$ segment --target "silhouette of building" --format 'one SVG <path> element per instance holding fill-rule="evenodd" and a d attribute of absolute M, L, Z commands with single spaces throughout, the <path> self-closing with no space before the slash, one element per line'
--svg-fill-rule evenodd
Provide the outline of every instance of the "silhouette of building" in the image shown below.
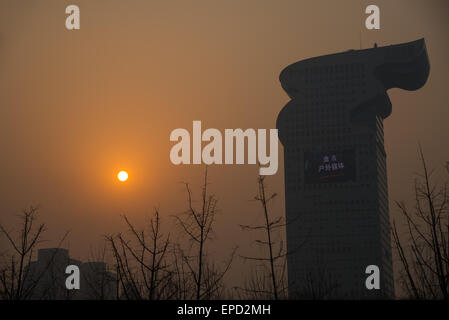
<path fill-rule="evenodd" d="M 47 300 L 87 299 L 91 300 L 116 299 L 116 275 L 108 271 L 105 262 L 83 262 L 70 258 L 68 250 L 59 248 L 48 248 L 38 250 L 38 256 L 36 261 L 31 261 L 23 273 L 27 276 L 25 288 L 30 291 L 30 299 Z M 80 289 L 68 290 L 65 284 L 66 280 L 69 275 L 65 273 L 67 265 L 77 265 L 80 271 Z"/>
<path fill-rule="evenodd" d="M 281 85 L 291 99 L 279 114 L 277 121 L 279 136 L 284 148 L 285 187 L 287 227 L 289 294 L 290 298 L 338 298 L 361 299 L 389 298 L 394 296 L 386 165 L 386 154 L 384 148 L 383 120 L 391 114 L 392 106 L 386 91 L 391 88 L 401 88 L 407 90 L 417 90 L 425 84 L 430 68 L 424 39 L 412 42 L 389 46 L 343 52 L 304 60 L 286 67 L 280 74 Z M 377 265 L 380 270 L 380 290 L 368 290 L 364 283 L 368 276 L 365 271 L 368 265 Z"/>

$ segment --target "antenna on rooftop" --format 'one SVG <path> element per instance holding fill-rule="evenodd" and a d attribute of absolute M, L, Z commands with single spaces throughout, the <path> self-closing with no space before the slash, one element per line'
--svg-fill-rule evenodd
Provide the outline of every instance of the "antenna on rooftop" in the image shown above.
<path fill-rule="evenodd" d="M 359 35 L 359 39 L 360 49 L 362 49 L 362 33 L 363 17 L 363 11 L 362 0 L 360 0 L 360 9 L 362 13 L 361 15 L 362 19 L 361 17 L 359 28 L 360 27 Z"/>

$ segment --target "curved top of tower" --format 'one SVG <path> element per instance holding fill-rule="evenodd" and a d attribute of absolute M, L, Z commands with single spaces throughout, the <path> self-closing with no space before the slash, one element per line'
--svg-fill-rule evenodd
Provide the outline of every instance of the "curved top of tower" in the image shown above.
<path fill-rule="evenodd" d="M 282 86 L 292 100 L 280 111 L 277 121 L 280 139 L 284 143 L 287 137 L 299 124 L 305 122 L 299 118 L 306 117 L 313 110 L 321 114 L 335 112 L 335 108 L 343 111 L 347 116 L 352 124 L 364 124 L 373 116 L 378 116 L 384 119 L 392 113 L 392 106 L 386 91 L 391 88 L 399 88 L 407 90 L 417 90 L 425 84 L 429 75 L 430 67 L 424 38 L 415 41 L 406 43 L 360 50 L 349 50 L 344 52 L 311 58 L 291 64 L 282 71 L 279 78 Z"/>
<path fill-rule="evenodd" d="M 430 68 L 425 42 L 423 38 L 415 41 L 399 44 L 359 50 L 350 50 L 339 53 L 320 56 L 307 59 L 294 63 L 286 67 L 281 73 L 279 77 L 282 87 L 292 99 L 311 89 L 322 85 L 326 81 L 325 77 L 320 77 L 319 73 L 329 71 L 333 66 L 338 72 L 343 69 L 347 69 L 349 64 L 362 64 L 366 66 L 370 72 L 370 76 L 379 81 L 385 90 L 392 88 L 399 88 L 407 90 L 416 90 L 422 87 L 426 82 L 429 74 Z M 313 78 L 318 78 L 318 81 L 313 81 Z"/>

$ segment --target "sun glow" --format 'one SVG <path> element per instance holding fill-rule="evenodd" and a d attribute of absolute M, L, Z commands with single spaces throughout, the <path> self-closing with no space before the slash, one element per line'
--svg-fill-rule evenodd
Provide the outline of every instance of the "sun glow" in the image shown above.
<path fill-rule="evenodd" d="M 125 171 L 120 171 L 117 176 L 118 180 L 121 180 L 119 181 L 124 182 L 128 180 L 128 173 Z"/>

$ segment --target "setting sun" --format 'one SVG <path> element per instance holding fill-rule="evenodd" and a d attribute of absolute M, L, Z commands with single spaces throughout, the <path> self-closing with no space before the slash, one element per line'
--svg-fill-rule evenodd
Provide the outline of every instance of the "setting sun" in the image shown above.
<path fill-rule="evenodd" d="M 120 181 L 124 182 L 128 180 L 128 173 L 125 171 L 120 171 L 117 176 L 117 177 Z"/>

